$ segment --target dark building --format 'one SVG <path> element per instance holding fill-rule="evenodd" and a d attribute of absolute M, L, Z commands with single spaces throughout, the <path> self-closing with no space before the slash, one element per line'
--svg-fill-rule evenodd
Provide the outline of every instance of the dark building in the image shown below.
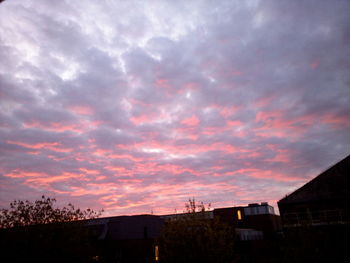
<path fill-rule="evenodd" d="M 36 262 L 102 262 L 139 263 L 155 262 L 157 253 L 157 248 L 155 245 L 155 239 L 160 235 L 160 231 L 164 221 L 159 216 L 149 215 L 138 215 L 134 216 L 120 216 L 77 221 L 71 222 L 53 224 L 18 227 L 0 230 L 0 243 L 2 250 L 2 259 L 6 262 L 24 262 L 30 259 Z"/>
<path fill-rule="evenodd" d="M 205 218 L 209 220 L 218 219 L 222 222 L 227 224 L 235 228 L 238 235 L 241 240 L 252 240 L 268 238 L 276 235 L 277 232 L 281 230 L 281 225 L 280 216 L 275 214 L 273 207 L 266 202 L 260 204 L 256 203 L 250 204 L 247 206 L 241 206 L 221 208 L 217 208 L 211 211 L 198 212 L 198 214 L 201 218 Z M 189 215 L 188 213 L 179 213 L 160 216 L 165 220 L 173 220 L 180 219 Z"/>
<path fill-rule="evenodd" d="M 152 215 L 137 215 L 133 216 L 121 216 L 95 219 L 86 221 L 86 225 L 95 230 L 95 237 L 99 240 L 100 248 L 99 254 L 103 257 L 105 262 L 154 262 L 157 252 L 156 253 L 157 248 L 154 246 L 155 240 L 159 235 L 164 221 L 160 217 Z"/>
<path fill-rule="evenodd" d="M 194 215 L 190 213 L 177 213 L 175 214 L 171 214 L 163 215 L 159 216 L 166 221 L 168 221 L 180 219 L 185 218 L 190 216 L 188 215 Z M 209 220 L 213 219 L 213 211 L 202 211 L 202 212 L 195 213 L 201 218 L 207 219 Z"/>
<path fill-rule="evenodd" d="M 254 203 L 247 206 L 240 206 L 236 207 L 222 208 L 214 209 L 213 214 L 214 214 L 214 218 L 218 218 L 222 221 L 231 225 L 234 226 L 241 239 L 245 240 L 252 239 L 259 239 L 271 237 L 281 230 L 281 225 L 279 216 L 274 213 L 274 208 L 267 203 L 264 202 L 260 204 Z"/>
<path fill-rule="evenodd" d="M 339 224 L 349 224 L 350 196 L 350 155 L 331 167 L 303 186 L 279 201 L 278 204 L 284 228 L 302 226 L 308 225 L 309 226 Z"/>
<path fill-rule="evenodd" d="M 120 216 L 101 218 L 86 220 L 86 224 L 90 227 L 97 227 L 99 230 L 99 239 L 121 240 L 138 239 L 144 240 L 149 239 L 153 239 L 159 236 L 160 232 L 160 229 L 163 224 L 163 220 L 157 216 L 151 215 L 136 215 L 134 216 Z"/>
<path fill-rule="evenodd" d="M 343 262 L 348 256 L 350 229 L 349 219 L 350 199 L 350 156 L 347 157 L 334 165 L 303 186 L 279 201 L 278 204 L 282 220 L 284 237 L 283 243 L 284 259 L 288 259 L 288 262 Z"/>

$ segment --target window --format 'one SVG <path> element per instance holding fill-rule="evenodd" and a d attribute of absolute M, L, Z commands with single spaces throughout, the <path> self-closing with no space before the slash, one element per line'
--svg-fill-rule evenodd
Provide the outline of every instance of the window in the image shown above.
<path fill-rule="evenodd" d="M 155 261 L 159 261 L 159 248 L 157 244 L 155 247 Z"/>
<path fill-rule="evenodd" d="M 242 220 L 241 210 L 237 210 L 237 216 L 238 220 Z"/>

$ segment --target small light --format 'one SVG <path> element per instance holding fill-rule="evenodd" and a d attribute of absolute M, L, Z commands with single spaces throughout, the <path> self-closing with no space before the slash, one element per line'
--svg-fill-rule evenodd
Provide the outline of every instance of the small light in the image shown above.
<path fill-rule="evenodd" d="M 242 217 L 240 209 L 239 211 L 238 209 L 237 214 L 238 220 L 242 220 Z"/>
<path fill-rule="evenodd" d="M 159 248 L 157 244 L 155 247 L 155 261 L 159 261 Z"/>

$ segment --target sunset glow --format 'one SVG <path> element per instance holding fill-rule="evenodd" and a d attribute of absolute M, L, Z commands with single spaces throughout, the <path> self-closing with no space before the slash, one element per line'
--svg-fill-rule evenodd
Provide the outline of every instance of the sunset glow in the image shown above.
<path fill-rule="evenodd" d="M 42 195 L 55 197 L 61 204 L 72 203 L 81 208 L 105 209 L 105 215 L 153 213 L 158 214 L 184 211 L 184 203 L 190 198 L 212 204 L 213 208 L 267 201 L 276 207 L 277 201 L 350 153 L 350 62 L 349 1 L 232 1 L 116 1 L 59 1 L 41 0 L 10 0 L 0 3 L 0 207 L 5 208 L 14 199 L 35 200 Z"/>

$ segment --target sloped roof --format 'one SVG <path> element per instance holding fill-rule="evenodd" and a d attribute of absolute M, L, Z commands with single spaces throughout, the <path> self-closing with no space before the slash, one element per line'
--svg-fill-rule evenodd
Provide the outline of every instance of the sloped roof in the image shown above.
<path fill-rule="evenodd" d="M 289 195 L 277 202 L 283 204 L 291 203 L 295 203 L 313 201 L 321 200 L 344 199 L 350 199 L 350 154 L 348 156 L 331 167 Z"/>

